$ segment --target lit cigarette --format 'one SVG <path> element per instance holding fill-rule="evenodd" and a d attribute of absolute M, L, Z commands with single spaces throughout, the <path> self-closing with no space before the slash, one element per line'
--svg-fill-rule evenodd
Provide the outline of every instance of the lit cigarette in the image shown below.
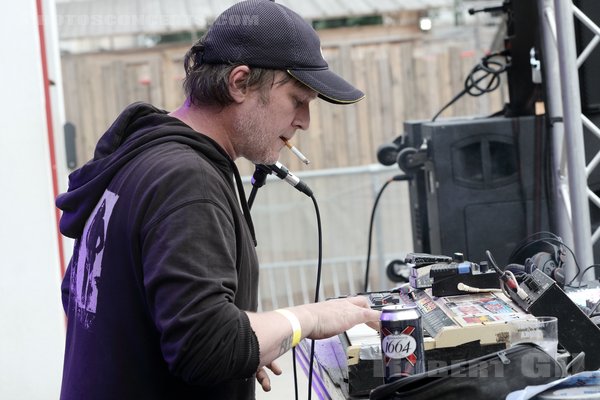
<path fill-rule="evenodd" d="M 308 165 L 310 162 L 297 148 L 289 143 L 285 138 L 281 137 L 282 140 L 285 144 L 304 164 Z"/>

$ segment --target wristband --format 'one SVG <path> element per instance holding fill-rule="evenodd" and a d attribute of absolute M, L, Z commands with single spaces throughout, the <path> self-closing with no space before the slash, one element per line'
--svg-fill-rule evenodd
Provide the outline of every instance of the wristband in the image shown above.
<path fill-rule="evenodd" d="M 301 326 L 299 321 L 295 314 L 290 311 L 286 309 L 278 309 L 274 311 L 277 312 L 284 316 L 290 322 L 293 332 L 292 338 L 292 342 L 291 346 L 294 347 L 299 344 L 300 340 L 302 339 L 301 330 Z"/>

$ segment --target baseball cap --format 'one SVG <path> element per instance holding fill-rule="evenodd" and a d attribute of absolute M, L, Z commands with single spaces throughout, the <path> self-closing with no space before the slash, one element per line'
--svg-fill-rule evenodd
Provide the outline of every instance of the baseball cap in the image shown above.
<path fill-rule="evenodd" d="M 337 104 L 352 104 L 364 98 L 364 93 L 330 70 L 328 65 L 323 57 L 319 37 L 313 28 L 298 14 L 286 7 L 269 0 L 246 0 L 234 5 L 222 13 L 211 26 L 205 36 L 202 63 L 217 64 L 242 63 L 252 67 L 283 70 L 308 87 L 316 91 L 319 97 L 329 102 Z"/>

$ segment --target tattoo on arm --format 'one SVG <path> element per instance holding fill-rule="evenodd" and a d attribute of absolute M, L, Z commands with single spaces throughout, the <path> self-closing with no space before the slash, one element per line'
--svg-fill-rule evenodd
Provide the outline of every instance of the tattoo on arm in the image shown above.
<path fill-rule="evenodd" d="M 286 336 L 288 337 L 284 338 L 280 344 L 279 355 L 278 357 L 290 350 L 292 341 L 292 336 Z"/>

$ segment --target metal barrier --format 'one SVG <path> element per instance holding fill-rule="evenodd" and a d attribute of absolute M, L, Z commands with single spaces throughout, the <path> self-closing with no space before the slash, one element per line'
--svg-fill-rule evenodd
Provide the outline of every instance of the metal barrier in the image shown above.
<path fill-rule="evenodd" d="M 316 281 L 318 245 L 315 211 L 312 202 L 302 194 L 283 182 L 270 177 L 265 186 L 259 190 L 251 212 L 257 234 L 258 243 L 257 250 L 261 264 L 260 270 L 259 309 L 269 310 L 313 301 Z M 376 165 L 335 169 L 301 173 L 293 172 L 311 187 L 320 210 L 323 236 L 323 255 L 320 299 L 342 296 L 362 291 L 367 249 L 369 219 L 376 195 L 387 179 L 402 172 L 398 168 Z M 410 222 L 408 188 L 406 183 L 396 182 L 387 188 L 379 203 L 374 222 L 371 262 L 370 286 L 373 290 L 391 288 L 394 284 L 387 279 L 384 269 L 389 261 L 403 257 L 406 252 L 412 251 L 412 234 Z M 245 177 L 246 193 L 251 191 L 250 177 Z"/>

